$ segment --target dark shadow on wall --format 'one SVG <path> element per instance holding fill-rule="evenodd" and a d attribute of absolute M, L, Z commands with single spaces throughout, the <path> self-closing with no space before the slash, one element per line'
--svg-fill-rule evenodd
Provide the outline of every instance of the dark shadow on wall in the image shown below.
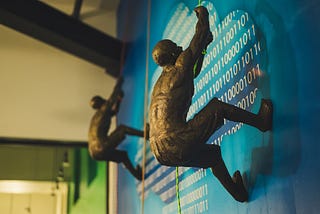
<path fill-rule="evenodd" d="M 263 146 L 252 149 L 252 157 L 250 170 L 250 174 L 248 178 L 248 182 L 249 188 L 255 188 L 257 175 L 269 175 L 281 177 L 291 175 L 296 172 L 301 160 L 301 147 L 299 127 L 298 77 L 295 62 L 295 57 L 292 43 L 290 41 L 290 36 L 283 19 L 266 1 L 262 0 L 257 3 L 254 13 L 254 19 L 261 33 L 259 40 L 263 42 L 263 46 L 267 50 L 265 58 L 265 63 L 260 67 L 268 73 L 259 83 L 259 87 L 262 91 L 264 97 L 271 97 L 274 106 L 273 129 L 266 142 L 261 142 Z"/>
<path fill-rule="evenodd" d="M 268 175 L 272 174 L 273 162 L 272 158 L 274 155 L 274 150 L 273 146 L 274 146 L 273 138 L 273 134 L 272 133 L 269 135 L 269 139 L 263 139 L 262 145 L 261 147 L 257 147 L 253 149 L 252 148 L 251 159 L 250 173 L 246 179 L 248 182 L 249 189 L 256 187 L 256 180 L 258 175 Z M 268 142 L 263 142 L 266 141 Z"/>

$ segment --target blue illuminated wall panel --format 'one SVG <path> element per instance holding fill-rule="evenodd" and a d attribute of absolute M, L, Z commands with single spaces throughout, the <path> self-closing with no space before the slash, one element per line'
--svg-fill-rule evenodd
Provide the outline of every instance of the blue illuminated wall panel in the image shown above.
<path fill-rule="evenodd" d="M 188 120 L 214 97 L 256 113 L 262 98 L 270 98 L 274 105 L 273 131 L 262 133 L 253 127 L 228 121 L 207 142 L 220 145 L 226 165 L 231 173 L 238 169 L 245 174 L 250 196 L 249 203 L 238 203 L 227 193 L 208 169 L 187 168 L 179 167 L 180 200 L 182 213 L 296 213 L 319 213 L 320 187 L 318 183 L 320 178 L 320 138 L 318 134 L 320 115 L 320 90 L 319 83 L 320 75 L 318 71 L 320 43 L 320 26 L 317 22 L 320 18 L 320 5 L 319 1 L 287 0 L 282 1 L 268 0 L 232 0 L 222 1 L 208 0 L 201 3 L 208 8 L 210 15 L 210 26 L 214 39 L 208 48 L 201 73 L 195 80 L 195 94 L 188 115 Z M 142 129 L 144 118 L 144 104 L 145 84 L 148 83 L 148 103 L 153 86 L 161 71 L 152 60 L 151 55 L 152 47 L 161 39 L 168 37 L 186 49 L 192 37 L 197 19 L 193 11 L 199 2 L 194 0 L 177 1 L 167 0 L 152 0 L 150 15 L 150 47 L 147 51 L 147 39 L 148 1 L 124 1 L 120 2 L 118 32 L 119 37 L 128 41 L 126 58 L 123 70 L 125 95 L 118 118 L 119 123 Z M 142 190 L 142 183 L 137 181 L 120 165 L 118 179 L 118 214 L 141 213 L 141 197 L 144 192 L 143 210 L 145 214 L 178 213 L 175 183 L 176 173 L 175 168 L 160 166 L 151 153 L 147 141 L 145 182 Z M 143 140 L 135 137 L 127 137 L 121 148 L 127 150 L 132 161 L 137 164 L 142 162 Z M 148 69 L 146 69 L 146 59 L 148 59 Z"/>

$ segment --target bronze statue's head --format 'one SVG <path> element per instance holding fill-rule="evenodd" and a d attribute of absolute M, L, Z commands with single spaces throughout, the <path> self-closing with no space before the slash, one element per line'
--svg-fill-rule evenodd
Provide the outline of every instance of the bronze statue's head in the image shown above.
<path fill-rule="evenodd" d="M 106 101 L 105 99 L 100 96 L 95 96 L 91 99 L 90 104 L 90 105 L 93 109 L 97 109 L 96 110 L 101 108 L 101 107 Z"/>
<path fill-rule="evenodd" d="M 155 62 L 160 66 L 170 65 L 174 65 L 178 57 L 182 51 L 182 47 L 178 46 L 176 46 L 178 45 L 170 40 L 166 39 L 164 40 L 162 40 L 157 43 L 152 52 L 152 56 Z"/>

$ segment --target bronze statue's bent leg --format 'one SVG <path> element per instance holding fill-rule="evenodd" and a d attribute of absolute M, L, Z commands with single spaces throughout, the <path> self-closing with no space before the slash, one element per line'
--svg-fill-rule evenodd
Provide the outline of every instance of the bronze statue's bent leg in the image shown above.
<path fill-rule="evenodd" d="M 127 152 L 119 150 L 113 150 L 115 151 L 110 151 L 110 153 L 108 157 L 108 160 L 118 163 L 123 163 L 125 167 L 126 168 L 127 168 L 132 175 L 139 180 L 143 179 L 142 178 L 142 171 L 140 166 L 138 164 L 135 169 L 129 158 Z"/>
<path fill-rule="evenodd" d="M 231 177 L 226 167 L 221 155 L 220 147 L 216 145 L 209 145 L 205 144 L 209 137 L 223 124 L 223 120 L 226 119 L 247 124 L 255 127 L 262 131 L 270 130 L 272 126 L 272 112 L 273 110 L 271 100 L 262 100 L 262 102 L 258 114 L 254 114 L 232 105 L 220 101 L 216 98 L 214 98 L 191 120 L 187 124 L 189 130 L 197 130 L 199 139 L 198 144 L 194 144 L 192 153 L 191 151 L 190 162 L 186 165 L 193 167 L 200 167 L 204 168 L 211 167 L 212 172 L 224 187 L 234 198 L 236 200 L 240 202 L 244 202 L 248 200 L 248 193 L 243 183 L 242 177 L 239 171 L 236 171 Z M 192 139 L 198 139 L 192 136 L 188 136 Z"/>
<path fill-rule="evenodd" d="M 115 148 L 125 139 L 126 135 L 132 135 L 142 137 L 144 136 L 144 132 L 124 125 L 119 125 L 108 137 L 108 144 L 110 147 Z"/>
<path fill-rule="evenodd" d="M 226 119 L 231 121 L 240 122 L 244 123 L 257 128 L 262 131 L 269 131 L 272 127 L 272 121 L 273 109 L 272 102 L 266 99 L 262 99 L 261 105 L 258 114 L 251 113 L 236 106 L 228 104 L 218 100 L 217 98 L 214 98 L 197 114 L 194 117 L 194 118 L 187 122 L 188 130 L 198 130 L 200 136 L 199 142 L 202 143 L 206 142 L 211 135 L 221 126 L 223 125 L 223 120 Z"/>
<path fill-rule="evenodd" d="M 144 132 L 124 125 L 120 125 L 109 135 L 108 140 L 108 144 L 111 148 L 115 148 L 125 139 L 126 135 L 132 135 L 142 137 L 144 136 Z M 136 168 L 135 169 L 129 158 L 127 154 L 127 152 L 118 150 L 111 150 L 108 156 L 108 160 L 117 162 L 118 163 L 123 163 L 125 167 L 129 170 L 131 174 L 139 180 L 141 180 L 142 179 L 142 175 L 141 168 L 138 164 Z"/>
<path fill-rule="evenodd" d="M 242 109 L 236 106 L 232 105 L 219 101 L 218 102 L 218 112 L 225 118 L 229 120 L 237 122 L 241 122 L 254 127 L 264 132 L 269 130 L 272 128 L 272 124 L 273 108 L 271 100 L 263 99 L 262 99 L 259 112 L 256 114 L 250 112 Z"/>

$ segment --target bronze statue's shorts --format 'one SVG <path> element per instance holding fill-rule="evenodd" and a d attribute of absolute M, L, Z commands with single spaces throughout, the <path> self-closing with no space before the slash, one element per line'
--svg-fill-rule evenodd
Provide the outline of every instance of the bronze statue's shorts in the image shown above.
<path fill-rule="evenodd" d="M 212 144 L 199 143 L 189 141 L 187 140 L 188 134 L 179 132 L 180 133 L 171 133 L 164 136 L 159 136 L 155 138 L 150 138 L 151 149 L 154 155 L 160 164 L 168 166 L 175 166 L 192 167 L 205 168 L 212 167 L 221 159 L 221 155 L 220 146 Z"/>

